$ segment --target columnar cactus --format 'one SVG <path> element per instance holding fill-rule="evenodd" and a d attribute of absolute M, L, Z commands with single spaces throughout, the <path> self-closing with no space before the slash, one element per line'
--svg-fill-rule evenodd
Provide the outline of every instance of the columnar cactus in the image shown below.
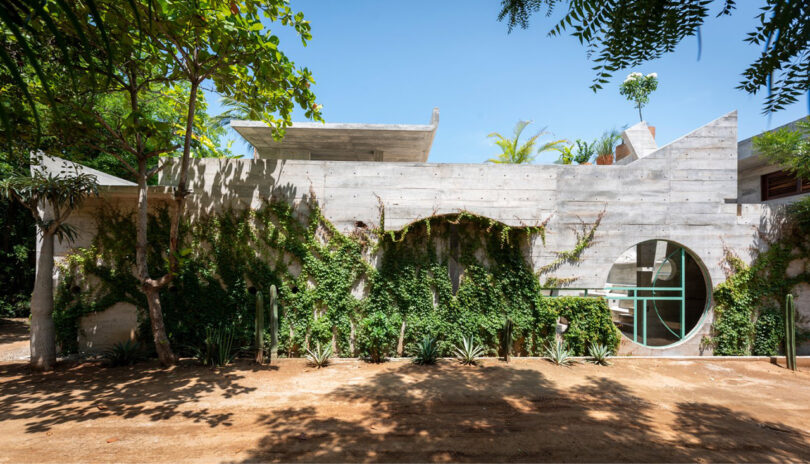
<path fill-rule="evenodd" d="M 273 357 L 278 357 L 278 318 L 277 289 L 275 285 L 272 285 L 270 289 L 270 319 L 271 341 L 270 351 L 271 363 Z"/>
<path fill-rule="evenodd" d="M 510 359 L 513 341 L 513 321 L 507 317 L 504 325 L 503 332 L 504 354 L 505 361 L 508 363 Z"/>
<path fill-rule="evenodd" d="M 794 299 L 792 294 L 788 294 L 786 297 L 785 314 L 785 327 L 786 331 L 785 336 L 785 347 L 786 363 L 788 368 L 795 371 L 797 369 L 796 362 L 796 351 L 795 328 L 795 308 Z"/>
<path fill-rule="evenodd" d="M 256 362 L 260 364 L 264 364 L 264 341 L 265 323 L 264 312 L 265 314 L 264 305 L 264 299 L 261 291 L 257 291 L 256 296 L 255 321 L 255 334 L 256 356 Z"/>

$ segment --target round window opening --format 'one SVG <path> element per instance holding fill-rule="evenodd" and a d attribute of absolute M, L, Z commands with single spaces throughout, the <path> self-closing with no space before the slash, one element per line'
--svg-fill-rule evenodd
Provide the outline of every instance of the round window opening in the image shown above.
<path fill-rule="evenodd" d="M 606 296 L 616 325 L 626 337 L 643 346 L 662 347 L 677 343 L 686 338 L 701 320 L 707 308 L 709 281 L 698 258 L 678 244 L 664 240 L 650 240 L 638 244 L 630 248 L 619 257 L 611 268 L 607 281 L 608 292 Z"/>

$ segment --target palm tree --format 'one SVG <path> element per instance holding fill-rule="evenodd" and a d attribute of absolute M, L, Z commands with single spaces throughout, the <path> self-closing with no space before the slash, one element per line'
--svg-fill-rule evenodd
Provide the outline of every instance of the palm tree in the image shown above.
<path fill-rule="evenodd" d="M 533 162 L 538 154 L 549 151 L 560 151 L 566 140 L 556 140 L 542 144 L 535 150 L 538 139 L 542 136 L 550 134 L 544 128 L 520 146 L 519 139 L 523 131 L 532 121 L 519 121 L 516 125 L 514 131 L 514 138 L 508 138 L 498 133 L 492 133 L 487 136 L 496 139 L 495 143 L 503 152 L 496 157 L 488 159 L 487 162 L 502 164 L 529 164 Z"/>
<path fill-rule="evenodd" d="M 249 141 L 236 131 L 229 127 L 232 120 L 260 120 L 263 118 L 257 112 L 253 110 L 247 105 L 227 96 L 222 96 L 219 101 L 225 110 L 223 113 L 213 116 L 210 121 L 211 128 L 226 128 L 233 132 L 236 138 L 242 142 L 251 153 L 256 150 Z"/>

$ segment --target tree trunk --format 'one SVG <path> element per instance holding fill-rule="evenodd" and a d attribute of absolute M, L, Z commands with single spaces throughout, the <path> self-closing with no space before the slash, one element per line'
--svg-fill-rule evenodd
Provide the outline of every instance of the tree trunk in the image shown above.
<path fill-rule="evenodd" d="M 149 286 L 143 289 L 147 299 L 151 326 L 154 342 L 159 361 L 162 365 L 167 366 L 174 364 L 177 360 L 172 350 L 166 333 L 159 294 L 159 289 Z"/>
<path fill-rule="evenodd" d="M 141 290 L 145 295 L 147 300 L 152 332 L 156 350 L 160 363 L 166 366 L 176 363 L 176 357 L 172 351 L 165 329 L 159 295 L 160 288 L 154 280 L 149 277 L 147 258 L 147 235 L 148 213 L 146 167 L 145 160 L 139 160 L 138 193 L 138 207 L 136 225 L 136 264 L 138 278 L 141 284 Z"/>
<path fill-rule="evenodd" d="M 55 328 L 53 318 L 54 303 L 53 286 L 54 246 L 54 233 L 49 231 L 43 231 L 36 270 L 35 282 L 31 300 L 31 327 L 30 350 L 30 363 L 35 369 L 44 370 L 51 370 L 56 362 Z"/>

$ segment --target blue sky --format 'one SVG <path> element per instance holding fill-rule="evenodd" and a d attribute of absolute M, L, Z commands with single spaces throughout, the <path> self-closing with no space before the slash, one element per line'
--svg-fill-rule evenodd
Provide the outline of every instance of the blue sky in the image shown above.
<path fill-rule="evenodd" d="M 530 29 L 507 32 L 506 24 L 496 21 L 499 1 L 348 0 L 344 1 L 292 0 L 292 6 L 311 20 L 313 38 L 305 48 L 293 34 L 278 25 L 271 26 L 281 38 L 281 47 L 297 64 L 310 68 L 316 78 L 315 92 L 327 122 L 428 124 L 432 108 L 440 107 L 440 122 L 429 161 L 451 163 L 480 163 L 499 152 L 486 135 L 494 131 L 509 135 L 520 118 L 535 121 L 524 134 L 546 127 L 558 138 L 592 140 L 606 130 L 638 122 L 636 110 L 618 92 L 618 85 L 630 71 L 659 73 L 659 87 L 644 110 L 645 120 L 656 127 L 660 146 L 730 111 L 739 110 L 739 140 L 807 115 L 807 98 L 769 118 L 761 114 L 762 95 L 752 96 L 735 89 L 741 73 L 760 50 L 743 42 L 746 33 L 753 30 L 759 1 L 738 2 L 738 8 L 732 17 L 710 18 L 703 29 L 702 58 L 697 61 L 697 39 L 687 38 L 676 51 L 663 59 L 621 72 L 597 94 L 588 89 L 594 74 L 584 48 L 572 36 L 546 37 L 554 20 L 537 14 Z M 216 97 L 209 96 L 210 113 L 220 112 Z M 245 147 L 238 142 L 233 145 L 234 152 L 249 156 Z M 537 162 L 552 162 L 554 155 L 540 157 Z M 300 112 L 294 120 L 304 120 Z"/>

